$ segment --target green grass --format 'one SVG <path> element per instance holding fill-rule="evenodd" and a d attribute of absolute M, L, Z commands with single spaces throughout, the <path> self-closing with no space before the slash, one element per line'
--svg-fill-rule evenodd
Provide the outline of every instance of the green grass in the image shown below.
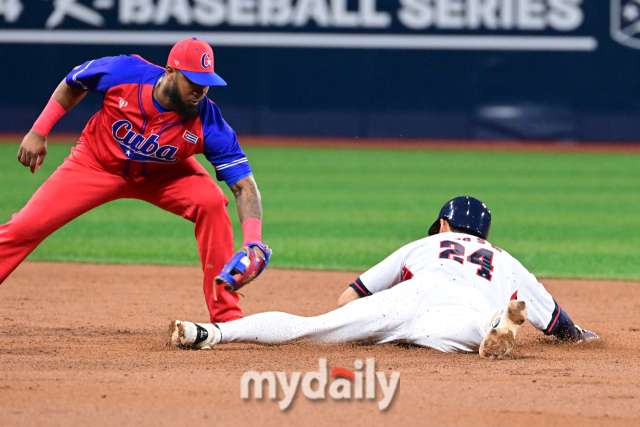
<path fill-rule="evenodd" d="M 424 236 L 444 202 L 457 195 L 472 195 L 486 202 L 492 212 L 491 242 L 507 250 L 535 274 L 546 277 L 640 279 L 640 156 L 628 154 L 590 154 L 404 151 L 289 148 L 246 148 L 262 195 L 265 214 L 263 240 L 274 248 L 273 267 L 365 270 L 401 246 Z M 179 264 L 199 264 L 192 223 L 140 201 L 120 200 L 91 211 L 55 233 L 39 246 L 29 258 L 33 260 Z M 16 161 L 17 144 L 0 144 L 0 223 L 4 223 L 25 204 L 31 195 L 70 152 L 70 146 L 53 145 L 41 171 L 32 175 Z M 232 197 L 225 184 L 221 185 L 230 199 L 229 209 L 237 237 L 241 233 Z"/>

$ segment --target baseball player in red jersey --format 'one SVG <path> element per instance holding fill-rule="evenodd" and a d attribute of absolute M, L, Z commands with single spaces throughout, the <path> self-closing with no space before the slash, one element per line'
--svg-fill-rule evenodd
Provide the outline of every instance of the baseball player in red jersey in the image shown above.
<path fill-rule="evenodd" d="M 174 344 L 200 349 L 208 349 L 218 344 L 238 342 L 271 344 L 298 341 L 317 343 L 339 343 L 363 341 L 374 343 L 403 341 L 447 352 L 479 352 L 482 357 L 501 358 L 513 348 L 518 330 L 527 319 L 534 327 L 561 340 L 581 342 L 599 339 L 595 333 L 577 327 L 546 290 L 516 259 L 487 241 L 491 223 L 491 214 L 482 201 L 467 196 L 454 198 L 444 206 L 425 238 L 404 246 L 356 279 L 340 297 L 338 309 L 323 315 L 309 318 L 278 312 L 260 313 L 229 324 L 199 324 L 176 320 L 171 340 Z"/>
<path fill-rule="evenodd" d="M 233 234 L 227 207 L 228 201 L 220 188 L 193 156 L 202 152 L 215 168 L 217 180 L 226 182 L 235 196 L 242 228 L 246 252 L 263 261 L 269 247 L 261 244 L 262 213 L 261 198 L 246 156 L 239 145 L 235 133 L 223 119 L 217 106 L 206 97 L 209 86 L 225 86 L 225 81 L 214 72 L 213 51 L 207 43 L 194 38 L 180 41 L 171 49 L 166 68 L 154 65 L 138 56 L 107 57 L 86 62 L 69 73 L 56 89 L 44 111 L 21 143 L 17 159 L 33 173 L 43 162 L 47 152 L 46 136 L 55 122 L 80 101 L 88 91 L 104 94 L 103 107 L 90 120 L 68 158 L 36 192 L 26 206 L 0 227 L 0 284 L 42 240 L 68 222 L 99 205 L 121 198 L 134 198 L 148 202 L 193 222 L 204 274 L 203 289 L 212 322 L 224 322 L 242 318 L 242 310 L 237 306 L 238 294 L 225 289 L 225 282 L 213 283 L 233 254 Z"/>

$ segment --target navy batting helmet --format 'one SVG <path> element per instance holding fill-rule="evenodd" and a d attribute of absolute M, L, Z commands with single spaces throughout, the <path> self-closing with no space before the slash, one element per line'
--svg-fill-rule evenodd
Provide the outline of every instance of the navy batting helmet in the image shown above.
<path fill-rule="evenodd" d="M 461 196 L 453 199 L 446 203 L 440 212 L 438 218 L 430 228 L 428 234 L 429 236 L 437 234 L 440 230 L 439 219 L 446 218 L 450 224 L 457 228 L 463 229 L 470 234 L 486 239 L 488 238 L 491 222 L 491 213 L 484 203 L 475 198 L 467 196 Z"/>

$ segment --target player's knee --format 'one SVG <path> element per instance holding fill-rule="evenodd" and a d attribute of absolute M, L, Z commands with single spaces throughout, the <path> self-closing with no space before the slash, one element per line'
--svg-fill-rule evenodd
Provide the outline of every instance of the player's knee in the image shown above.
<path fill-rule="evenodd" d="M 209 196 L 199 199 L 196 204 L 199 210 L 209 212 L 217 212 L 226 210 L 227 202 L 227 198 L 223 196 L 211 195 L 207 195 Z"/>
<path fill-rule="evenodd" d="M 190 207 L 187 211 L 185 217 L 194 221 L 199 216 L 214 216 L 222 214 L 226 214 L 227 199 L 224 195 L 210 194 L 205 194 L 192 199 L 190 205 Z"/>

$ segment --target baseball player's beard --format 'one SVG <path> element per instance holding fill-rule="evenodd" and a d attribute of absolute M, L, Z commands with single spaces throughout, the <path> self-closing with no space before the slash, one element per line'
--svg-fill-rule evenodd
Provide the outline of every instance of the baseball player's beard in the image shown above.
<path fill-rule="evenodd" d="M 189 119 L 199 114 L 200 105 L 201 101 L 195 106 L 190 106 L 184 103 L 180 96 L 177 86 L 174 81 L 169 90 L 168 95 L 169 101 L 173 107 L 176 112 L 185 119 Z"/>

